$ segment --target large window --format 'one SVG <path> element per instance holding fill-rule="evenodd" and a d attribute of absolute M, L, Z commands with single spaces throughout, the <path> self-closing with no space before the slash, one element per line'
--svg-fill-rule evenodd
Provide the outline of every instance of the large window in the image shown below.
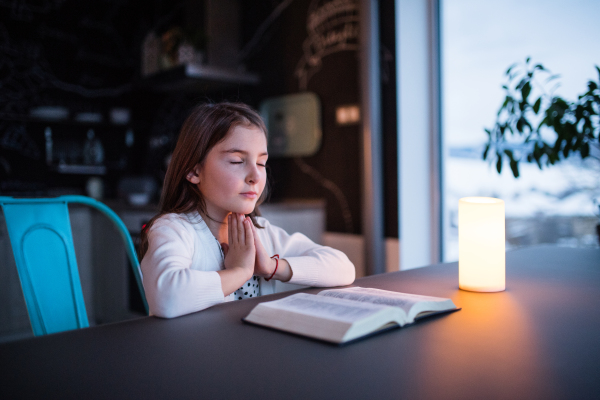
<path fill-rule="evenodd" d="M 458 199 L 467 196 L 491 196 L 503 199 L 506 204 L 507 231 L 507 248 L 545 243 L 553 243 L 566 246 L 596 246 L 595 226 L 598 220 L 598 205 L 594 203 L 600 198 L 600 160 L 587 159 L 583 162 L 575 158 L 540 171 L 535 164 L 520 163 L 521 176 L 515 180 L 507 166 L 500 176 L 493 166 L 482 160 L 483 146 L 487 139 L 484 128 L 491 128 L 504 97 L 502 86 L 506 79 L 504 73 L 511 64 L 524 61 L 528 57 L 561 76 L 558 81 L 561 85 L 555 92 L 563 97 L 573 100 L 587 89 L 587 80 L 599 78 L 593 65 L 600 65 L 600 53 L 598 43 L 600 36 L 600 2 L 596 0 L 575 0 L 567 2 L 552 0 L 441 0 L 442 95 L 443 115 L 442 127 L 444 148 L 444 261 L 455 261 L 458 257 L 458 240 L 457 221 Z"/>

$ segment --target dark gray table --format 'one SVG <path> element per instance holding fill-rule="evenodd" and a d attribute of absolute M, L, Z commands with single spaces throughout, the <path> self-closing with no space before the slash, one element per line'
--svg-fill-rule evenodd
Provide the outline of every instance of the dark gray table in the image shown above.
<path fill-rule="evenodd" d="M 452 298 L 462 311 L 424 320 L 410 327 L 394 330 L 342 347 L 244 324 L 240 321 L 257 303 L 287 295 L 281 294 L 219 305 L 201 312 L 170 320 L 147 318 L 24 340 L 0 345 L 0 398 L 175 398 L 240 398 L 357 399 L 442 398 L 480 399 L 487 398 L 599 398 L 600 391 L 600 250 L 544 247 L 513 251 L 507 254 L 507 291 L 498 293 L 473 293 L 458 290 L 458 271 L 455 263 L 369 277 L 357 280 L 354 285 Z"/>

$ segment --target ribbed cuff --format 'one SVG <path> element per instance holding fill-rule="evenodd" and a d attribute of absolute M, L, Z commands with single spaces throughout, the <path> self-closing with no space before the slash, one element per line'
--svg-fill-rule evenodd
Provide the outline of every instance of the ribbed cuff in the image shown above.
<path fill-rule="evenodd" d="M 291 279 L 287 283 L 302 285 L 313 286 L 320 281 L 320 275 L 321 269 L 315 261 L 314 257 L 306 256 L 301 256 L 299 257 L 285 257 L 285 259 L 289 264 L 293 273 Z"/>
<path fill-rule="evenodd" d="M 224 301 L 224 294 L 222 290 L 222 284 L 220 275 L 215 271 L 211 271 L 206 273 L 205 277 L 205 286 L 202 290 L 202 294 L 198 298 L 198 305 L 200 309 L 206 308 Z"/>

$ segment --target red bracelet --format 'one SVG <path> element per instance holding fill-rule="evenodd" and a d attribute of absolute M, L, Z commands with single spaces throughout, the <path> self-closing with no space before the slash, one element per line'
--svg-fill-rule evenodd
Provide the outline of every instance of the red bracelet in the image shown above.
<path fill-rule="evenodd" d="M 272 279 L 275 274 L 277 270 L 278 266 L 279 255 L 277 254 L 275 254 L 275 255 L 271 257 L 271 259 L 275 259 L 276 262 L 276 266 L 273 272 L 269 278 L 265 278 L 265 281 L 268 281 Z"/>

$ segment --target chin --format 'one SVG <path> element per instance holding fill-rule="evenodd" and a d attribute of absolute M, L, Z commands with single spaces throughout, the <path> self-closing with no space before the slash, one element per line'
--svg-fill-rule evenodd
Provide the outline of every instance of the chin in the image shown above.
<path fill-rule="evenodd" d="M 232 212 L 246 215 L 251 213 L 254 211 L 255 207 L 253 204 L 250 208 L 249 206 L 237 207 L 236 209 L 232 210 Z"/>

